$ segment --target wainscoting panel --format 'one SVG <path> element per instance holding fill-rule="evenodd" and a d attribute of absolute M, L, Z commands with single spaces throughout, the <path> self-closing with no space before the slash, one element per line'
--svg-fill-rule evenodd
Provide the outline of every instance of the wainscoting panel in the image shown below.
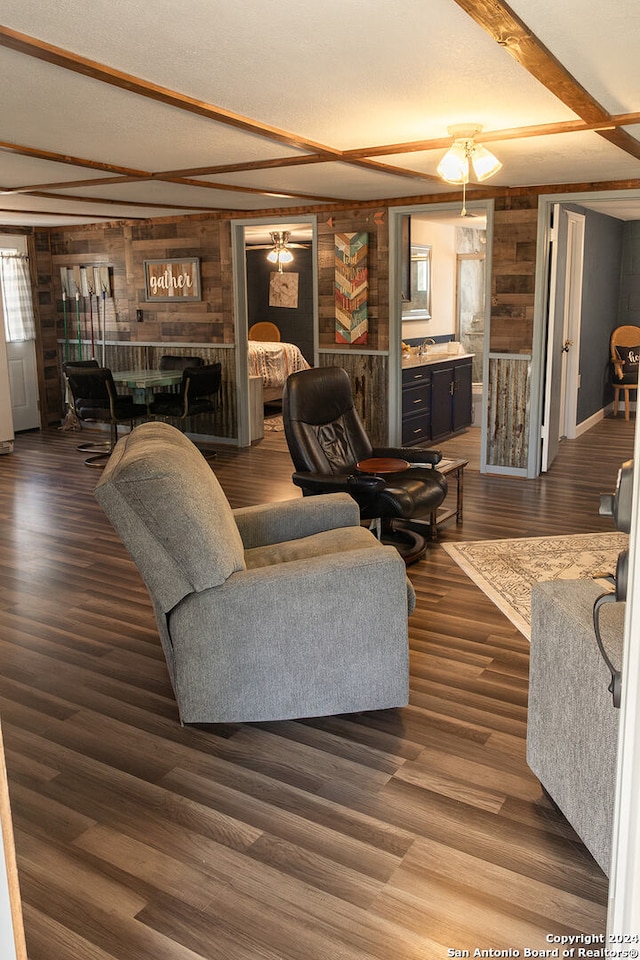
<path fill-rule="evenodd" d="M 355 405 L 373 444 L 386 445 L 388 435 L 388 356 L 384 354 L 359 354 L 353 351 L 327 351 L 319 355 L 319 366 L 340 366 L 346 370 L 351 379 Z"/>
<path fill-rule="evenodd" d="M 186 421 L 185 432 L 206 436 L 226 438 L 236 438 L 238 433 L 237 421 L 235 348 L 217 346 L 160 344 L 141 344 L 121 342 L 108 342 L 105 346 L 104 364 L 114 371 L 137 369 L 155 369 L 159 367 L 160 358 L 163 354 L 197 356 L 203 358 L 206 363 L 220 362 L 222 366 L 222 378 L 220 403 L 215 413 L 210 416 L 201 416 Z M 69 360 L 79 359 L 79 352 L 77 342 L 69 345 Z M 101 346 L 96 348 L 96 358 L 102 364 Z M 84 345 L 84 360 L 89 356 L 88 345 Z M 62 356 L 62 344 L 59 350 Z"/>
<path fill-rule="evenodd" d="M 509 356 L 504 354 L 489 357 L 489 382 L 488 395 L 489 423 L 487 453 L 487 465 L 526 470 L 530 424 L 530 375 L 531 357 L 526 355 Z"/>

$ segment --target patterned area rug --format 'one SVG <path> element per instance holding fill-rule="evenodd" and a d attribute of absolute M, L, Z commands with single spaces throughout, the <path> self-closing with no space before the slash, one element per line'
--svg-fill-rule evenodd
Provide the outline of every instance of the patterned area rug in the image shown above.
<path fill-rule="evenodd" d="M 264 422 L 264 427 L 265 431 L 274 432 L 279 432 L 284 430 L 282 415 L 266 416 Z"/>
<path fill-rule="evenodd" d="M 562 579 L 600 579 L 615 574 L 618 553 L 628 546 L 628 535 L 617 532 L 565 536 L 454 543 L 441 543 L 443 548 L 470 578 L 496 605 L 526 637 L 530 640 L 530 598 L 532 585 L 539 581 Z"/>

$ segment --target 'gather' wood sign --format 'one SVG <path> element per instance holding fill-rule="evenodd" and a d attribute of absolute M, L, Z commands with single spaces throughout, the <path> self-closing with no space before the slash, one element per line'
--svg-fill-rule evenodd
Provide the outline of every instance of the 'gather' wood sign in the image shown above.
<path fill-rule="evenodd" d="M 199 258 L 187 258 L 167 260 L 144 260 L 146 300 L 150 301 L 201 300 L 199 266 Z"/>

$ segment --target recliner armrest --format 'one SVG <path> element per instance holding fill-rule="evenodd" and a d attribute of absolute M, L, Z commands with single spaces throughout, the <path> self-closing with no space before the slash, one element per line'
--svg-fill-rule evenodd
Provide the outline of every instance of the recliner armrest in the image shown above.
<path fill-rule="evenodd" d="M 395 458 L 403 459 L 410 463 L 426 463 L 435 466 L 442 460 L 442 452 L 439 450 L 416 447 L 385 448 L 379 447 L 373 450 L 372 457 Z"/>
<path fill-rule="evenodd" d="M 245 549 L 297 539 L 332 529 L 359 525 L 360 519 L 358 506 L 350 496 L 338 494 L 295 499 L 235 509 L 233 513 Z"/>
<path fill-rule="evenodd" d="M 346 493 L 349 492 L 349 479 L 352 474 L 326 474 L 315 472 L 297 471 L 292 474 L 293 483 L 307 493 L 312 494 L 325 494 L 342 492 Z"/>

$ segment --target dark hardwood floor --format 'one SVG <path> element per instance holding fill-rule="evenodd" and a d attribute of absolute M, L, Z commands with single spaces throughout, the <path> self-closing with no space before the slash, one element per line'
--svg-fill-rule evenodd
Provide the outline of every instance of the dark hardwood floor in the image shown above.
<path fill-rule="evenodd" d="M 604 932 L 608 882 L 581 843 L 545 797 L 525 762 L 528 642 L 472 583 L 437 544 L 409 572 L 419 600 L 411 622 L 411 703 L 407 709 L 300 721 L 249 725 L 180 727 L 148 597 L 135 568 L 91 494 L 99 473 L 84 466 L 77 433 L 53 431 L 17 436 L 14 454 L 0 457 L 0 700 L 29 960 L 437 960 L 452 950 L 550 948 L 546 935 Z M 633 455 L 634 422 L 605 420 L 576 441 L 564 442 L 550 474 L 533 481 L 480 475 L 474 430 L 443 445 L 447 453 L 467 456 L 464 524 L 443 526 L 441 540 L 520 537 L 613 529 L 611 521 L 598 515 L 599 493 L 613 489 L 620 463 Z M 222 449 L 212 465 L 234 506 L 297 497 L 282 433 L 274 432 L 249 450 Z"/>

